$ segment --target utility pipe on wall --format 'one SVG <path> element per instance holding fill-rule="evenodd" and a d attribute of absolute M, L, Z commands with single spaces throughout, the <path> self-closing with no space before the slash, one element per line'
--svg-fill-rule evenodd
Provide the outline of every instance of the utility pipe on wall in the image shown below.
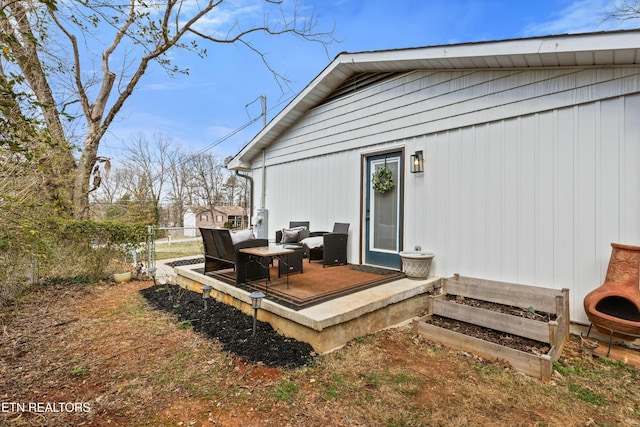
<path fill-rule="evenodd" d="M 261 207 L 263 209 L 265 209 L 266 189 L 266 153 L 264 147 L 262 151 L 263 156 L 262 163 L 262 186 Z M 262 106 L 263 126 L 263 130 L 266 126 L 267 118 L 267 102 L 266 95 L 261 95 Z"/>
<path fill-rule="evenodd" d="M 254 186 L 252 177 L 251 176 L 239 173 L 240 172 L 236 170 L 236 176 L 246 179 L 249 182 L 250 186 L 250 197 L 249 226 L 253 225 L 251 224 L 253 216 L 253 190 Z"/>
<path fill-rule="evenodd" d="M 265 149 L 263 149 L 262 172 L 262 187 L 261 204 L 261 208 L 264 209 L 265 208 L 266 190 L 266 158 Z"/>

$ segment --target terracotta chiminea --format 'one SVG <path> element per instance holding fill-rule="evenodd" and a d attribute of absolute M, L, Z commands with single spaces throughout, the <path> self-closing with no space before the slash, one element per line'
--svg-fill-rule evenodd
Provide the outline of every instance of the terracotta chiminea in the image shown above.
<path fill-rule="evenodd" d="M 583 302 L 585 311 L 589 320 L 599 331 L 628 340 L 633 340 L 640 337 L 640 247 L 635 246 L 612 243 L 612 251 L 604 284 L 587 294 Z"/>

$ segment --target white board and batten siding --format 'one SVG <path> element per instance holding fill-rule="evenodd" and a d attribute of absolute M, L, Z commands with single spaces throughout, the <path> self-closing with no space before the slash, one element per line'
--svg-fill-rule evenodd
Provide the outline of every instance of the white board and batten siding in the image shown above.
<path fill-rule="evenodd" d="M 266 150 L 267 174 L 266 206 L 270 211 L 271 231 L 291 220 L 310 219 L 313 229 L 330 228 L 333 222 L 351 222 L 349 260 L 358 260 L 359 248 L 361 154 L 391 147 L 405 148 L 404 248 L 419 246 L 436 254 L 431 273 L 445 277 L 457 273 L 468 276 L 570 290 L 572 321 L 587 321 L 582 308 L 583 297 L 604 280 L 612 242 L 640 245 L 640 69 L 631 67 L 581 69 L 483 71 L 416 71 L 403 74 L 312 109 Z M 408 156 L 416 150 L 424 151 L 425 174 L 412 175 L 408 171 Z M 253 163 L 256 189 L 260 189 L 262 157 Z"/>

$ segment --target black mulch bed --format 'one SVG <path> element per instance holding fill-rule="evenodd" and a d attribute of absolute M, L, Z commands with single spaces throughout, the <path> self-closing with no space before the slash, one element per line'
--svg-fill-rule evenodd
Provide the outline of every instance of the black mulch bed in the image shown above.
<path fill-rule="evenodd" d="M 312 362 L 315 353 L 310 345 L 278 334 L 268 323 L 257 321 L 257 334 L 252 337 L 253 327 L 253 318 L 234 308 L 211 299 L 208 302 L 208 308 L 205 312 L 202 294 L 187 290 L 176 285 L 163 285 L 144 288 L 140 292 L 154 308 L 174 314 L 180 322 L 189 322 L 194 331 L 201 333 L 210 338 L 216 339 L 222 343 L 223 350 L 233 354 L 250 363 L 261 363 L 267 366 L 293 368 L 304 366 Z"/>

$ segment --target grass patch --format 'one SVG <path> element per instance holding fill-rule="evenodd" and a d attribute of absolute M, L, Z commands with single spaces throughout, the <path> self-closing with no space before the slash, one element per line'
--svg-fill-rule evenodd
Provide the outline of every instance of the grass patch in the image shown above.
<path fill-rule="evenodd" d="M 640 371 L 632 366 L 622 361 L 614 360 L 613 359 L 601 358 L 599 362 L 603 369 L 597 371 L 604 377 L 609 377 L 620 378 L 621 375 L 628 378 L 633 381 L 640 381 Z"/>
<path fill-rule="evenodd" d="M 326 385 L 324 390 L 323 397 L 327 401 L 341 398 L 347 391 L 346 384 L 345 385 L 346 376 L 343 374 L 332 373 L 331 377 L 331 381 Z"/>
<path fill-rule="evenodd" d="M 390 382 L 394 390 L 399 393 L 407 397 L 413 397 L 418 395 L 420 391 L 420 386 L 422 382 L 418 376 L 410 375 L 404 372 L 400 372 L 392 376 Z"/>
<path fill-rule="evenodd" d="M 367 344 L 373 342 L 375 338 L 372 334 L 368 334 L 358 337 L 357 337 L 353 340 L 357 343 L 362 344 Z"/>
<path fill-rule="evenodd" d="M 88 372 L 88 368 L 84 366 L 80 366 L 75 368 L 70 371 L 70 375 L 78 377 L 79 376 L 83 376 L 87 374 Z"/>
<path fill-rule="evenodd" d="M 173 242 L 168 245 L 166 238 L 156 242 L 155 249 L 155 259 L 158 260 L 187 257 L 188 256 L 203 256 L 204 250 L 203 244 L 201 239 L 195 240 Z"/>
<path fill-rule="evenodd" d="M 569 381 L 568 386 L 569 392 L 574 396 L 581 400 L 594 405 L 599 406 L 604 405 L 605 401 L 605 397 L 601 394 L 595 392 L 572 381 Z"/>
<path fill-rule="evenodd" d="M 379 386 L 381 381 L 380 380 L 379 375 L 376 373 L 371 373 L 366 376 L 366 385 L 369 387 L 375 388 Z"/>
<path fill-rule="evenodd" d="M 566 377 L 570 375 L 574 375 L 583 376 L 586 374 L 583 361 L 578 359 L 573 359 L 575 360 L 570 360 L 565 363 L 561 363 L 558 361 L 553 361 L 553 368 L 561 374 Z"/>
<path fill-rule="evenodd" d="M 115 308 L 110 311 L 111 316 L 115 317 L 119 317 L 123 315 L 128 314 L 133 315 L 134 319 L 138 317 L 146 315 L 147 309 L 143 306 L 137 301 L 133 300 L 128 300 L 123 304 Z"/>
<path fill-rule="evenodd" d="M 182 321 L 177 324 L 177 328 L 181 330 L 183 330 L 190 329 L 192 326 L 191 321 L 187 320 L 186 321 Z"/>
<path fill-rule="evenodd" d="M 274 397 L 277 401 L 290 402 L 294 397 L 298 391 L 298 387 L 295 383 L 284 380 L 281 380 L 278 384 L 275 390 Z"/>
<path fill-rule="evenodd" d="M 580 339 L 570 339 L 555 369 L 551 385 L 534 380 L 496 364 L 458 355 L 444 346 L 435 349 L 433 342 L 414 340 L 410 328 L 393 329 L 355 339 L 341 349 L 318 357 L 313 365 L 293 370 L 253 366 L 224 352 L 218 342 L 188 331 L 191 322 L 182 322 L 177 329 L 175 319 L 150 309 L 140 310 L 136 304 L 142 305 L 134 291 L 140 283 L 132 282 L 122 286 L 97 286 L 89 294 L 80 288 L 51 288 L 47 305 L 28 299 L 8 312 L 0 312 L 0 320 L 7 330 L 1 345 L 8 357 L 3 358 L 3 392 L 20 401 L 37 401 L 45 396 L 62 400 L 72 390 L 87 401 L 101 401 L 88 413 L 24 414 L 17 424 L 15 414 L 0 414 L 0 425 L 89 425 L 97 419 L 111 420 L 112 425 L 259 425 L 269 419 L 289 425 L 330 425 L 340 427 L 352 425 L 393 426 L 533 425 L 544 426 L 592 424 L 596 426 L 635 425 L 640 414 L 640 371 L 629 365 L 600 357 L 589 363 L 580 359 Z M 59 323 L 55 336 L 46 332 Z"/>

